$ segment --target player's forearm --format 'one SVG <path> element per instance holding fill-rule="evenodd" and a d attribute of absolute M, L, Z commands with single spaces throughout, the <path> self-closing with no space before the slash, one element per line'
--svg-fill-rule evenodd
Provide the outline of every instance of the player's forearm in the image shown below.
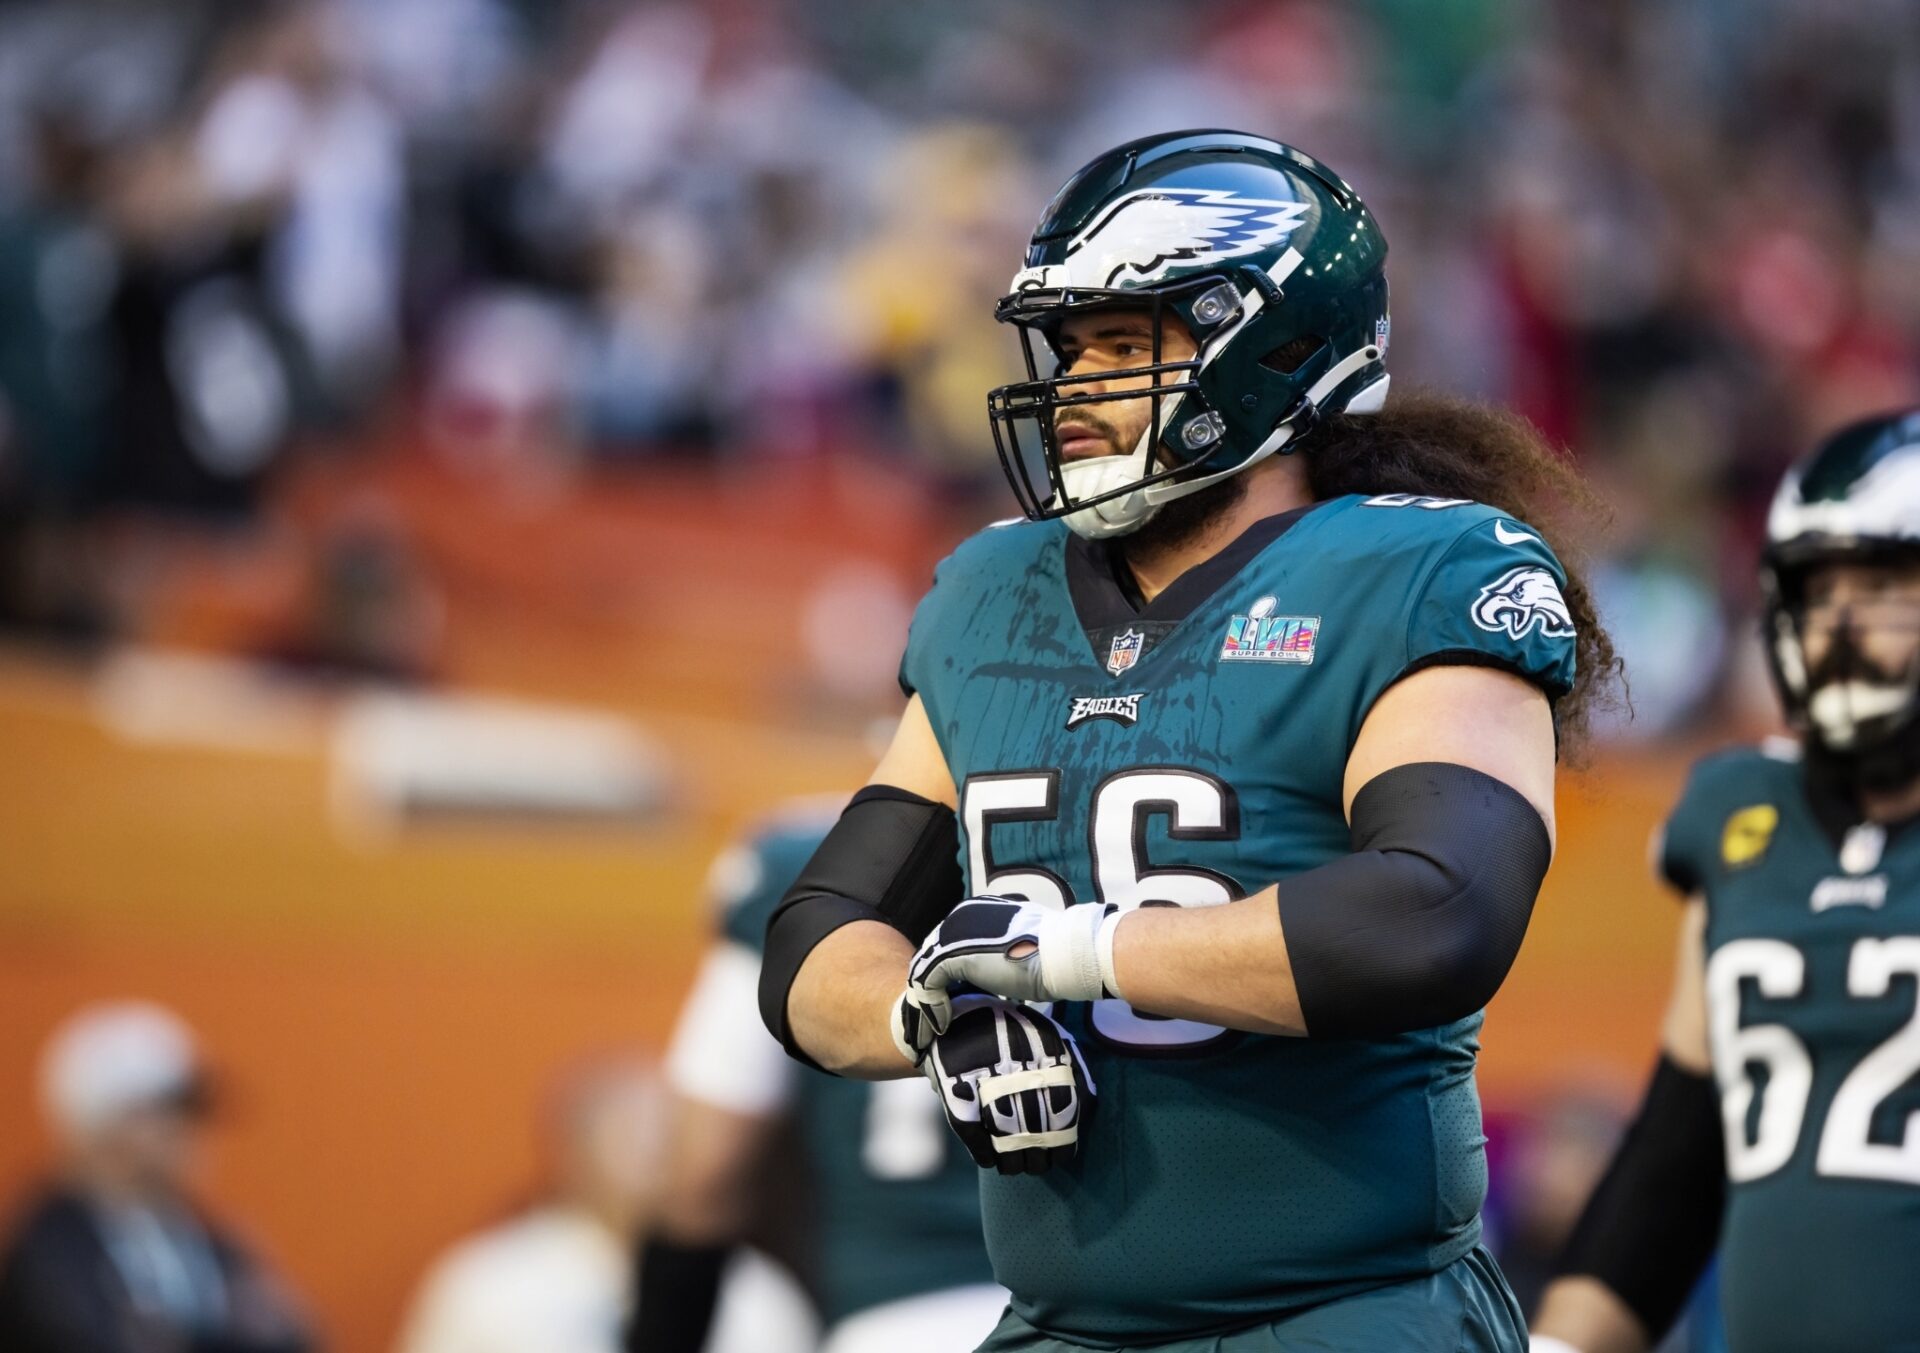
<path fill-rule="evenodd" d="M 1280 922 L 1274 888 L 1226 905 L 1202 908 L 1142 907 L 1126 916 L 1113 935 L 1114 972 L 1125 998 L 1139 1011 L 1259 1033 L 1299 1036 L 1307 1032 Z"/>
<path fill-rule="evenodd" d="M 1538 812 L 1512 788 L 1476 770 L 1450 763 L 1409 763 L 1371 779 L 1353 802 L 1354 852 L 1238 902 L 1206 908 L 1140 908 L 1120 919 L 1111 936 L 1117 993 L 1141 1010 L 1263 1033 L 1374 1037 L 1449 1024 L 1477 1012 L 1492 998 L 1517 955 L 1550 854 L 1549 838 Z"/>
<path fill-rule="evenodd" d="M 838 1074 L 865 1079 L 892 1079 L 912 1074 L 914 1069 L 902 1056 L 892 1039 L 891 1020 L 914 948 L 900 932 L 878 921 L 856 921 L 834 930 L 809 953 L 788 994 L 787 1015 L 793 1035 L 804 1052 L 823 1067 Z"/>
<path fill-rule="evenodd" d="M 1615 1293 L 1599 1280 L 1585 1275 L 1558 1279 L 1547 1287 L 1532 1326 L 1534 1335 L 1557 1339 L 1582 1353 L 1644 1353 L 1650 1344 L 1644 1327 Z"/>
<path fill-rule="evenodd" d="M 753 1211 L 755 1175 L 781 1118 L 781 1108 L 773 1105 L 763 1111 L 745 1112 L 709 1103 L 678 1090 L 671 1098 L 668 1144 L 661 1176 L 662 1182 L 648 1230 L 680 1245 L 716 1246 L 737 1241 L 744 1235 Z"/>

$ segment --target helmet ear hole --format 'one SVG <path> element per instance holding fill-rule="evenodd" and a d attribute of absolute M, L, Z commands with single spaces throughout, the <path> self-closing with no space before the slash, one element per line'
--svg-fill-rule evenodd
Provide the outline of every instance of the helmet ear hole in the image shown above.
<path fill-rule="evenodd" d="M 1326 339 L 1317 335 L 1303 335 L 1294 338 L 1268 353 L 1260 359 L 1260 365 L 1283 375 L 1293 375 L 1326 345 Z"/>

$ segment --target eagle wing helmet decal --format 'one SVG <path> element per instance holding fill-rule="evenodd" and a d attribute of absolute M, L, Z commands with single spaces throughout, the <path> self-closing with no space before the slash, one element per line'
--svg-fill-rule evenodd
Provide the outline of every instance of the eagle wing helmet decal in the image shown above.
<path fill-rule="evenodd" d="M 1255 253 L 1284 239 L 1301 224 L 1310 203 L 1244 198 L 1226 190 L 1155 188 L 1120 198 L 1099 215 L 1071 242 L 1064 265 L 1074 286 L 1113 287 L 1124 281 L 1151 282 L 1176 265 L 1202 266 L 1215 261 Z"/>
<path fill-rule="evenodd" d="M 1472 609 L 1473 622 L 1485 631 L 1505 633 L 1515 640 L 1523 639 L 1536 625 L 1545 636 L 1555 638 L 1573 637 L 1576 631 L 1566 602 L 1554 577 L 1547 569 L 1536 566 L 1524 566 L 1510 570 L 1493 583 L 1483 587 Z"/>

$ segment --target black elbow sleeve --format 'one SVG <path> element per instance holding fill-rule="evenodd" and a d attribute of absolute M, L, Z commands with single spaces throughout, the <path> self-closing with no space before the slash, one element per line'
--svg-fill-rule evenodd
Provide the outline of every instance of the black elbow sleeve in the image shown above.
<path fill-rule="evenodd" d="M 643 1239 L 636 1256 L 633 1310 L 623 1329 L 622 1348 L 628 1353 L 701 1353 L 705 1346 L 718 1303 L 719 1289 L 731 1246 L 686 1246 L 656 1235 Z"/>
<path fill-rule="evenodd" d="M 1569 1239 L 1557 1267 L 1558 1275 L 1585 1275 L 1602 1281 L 1634 1312 L 1656 1344 L 1675 1321 L 1717 1245 L 1726 1196 L 1724 1147 L 1717 1092 L 1710 1076 L 1688 1072 L 1663 1055 L 1656 1068 L 1639 1111 Z"/>
<path fill-rule="evenodd" d="M 1350 821 L 1353 854 L 1280 884 L 1278 895 L 1285 940 L 1308 1034 L 1315 1037 L 1376 1036 L 1442 1025 L 1475 1013 L 1491 999 L 1517 956 L 1552 850 L 1540 813 L 1510 786 L 1486 774 L 1453 763 L 1415 763 L 1392 768 L 1367 783 L 1355 797 Z"/>
<path fill-rule="evenodd" d="M 796 1044 L 788 1023 L 787 1006 L 791 985 L 812 949 L 839 927 L 862 918 L 885 921 L 917 945 L 961 898 L 964 886 L 959 867 L 957 823 L 952 809 L 904 790 L 886 786 L 868 786 L 855 795 L 769 919 L 758 994 L 763 1021 L 793 1058 L 815 1065 Z"/>

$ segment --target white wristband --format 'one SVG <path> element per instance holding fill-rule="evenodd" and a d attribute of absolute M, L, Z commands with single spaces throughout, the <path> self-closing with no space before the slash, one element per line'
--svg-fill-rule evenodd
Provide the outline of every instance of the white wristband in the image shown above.
<path fill-rule="evenodd" d="M 1102 998 L 1103 968 L 1099 953 L 1099 940 L 1106 911 L 1103 903 L 1082 903 L 1060 911 L 1047 911 L 1037 930 L 1042 985 L 1047 999 L 1088 1002 Z"/>
<path fill-rule="evenodd" d="M 1099 967 L 1101 982 L 1107 992 L 1117 999 L 1125 999 L 1119 987 L 1115 970 L 1113 951 L 1116 932 L 1120 922 L 1131 913 L 1121 908 L 1103 919 L 1096 936 L 1095 946 Z"/>
<path fill-rule="evenodd" d="M 1534 1334 L 1530 1336 L 1529 1353 L 1584 1353 L 1575 1346 L 1553 1336 Z"/>

